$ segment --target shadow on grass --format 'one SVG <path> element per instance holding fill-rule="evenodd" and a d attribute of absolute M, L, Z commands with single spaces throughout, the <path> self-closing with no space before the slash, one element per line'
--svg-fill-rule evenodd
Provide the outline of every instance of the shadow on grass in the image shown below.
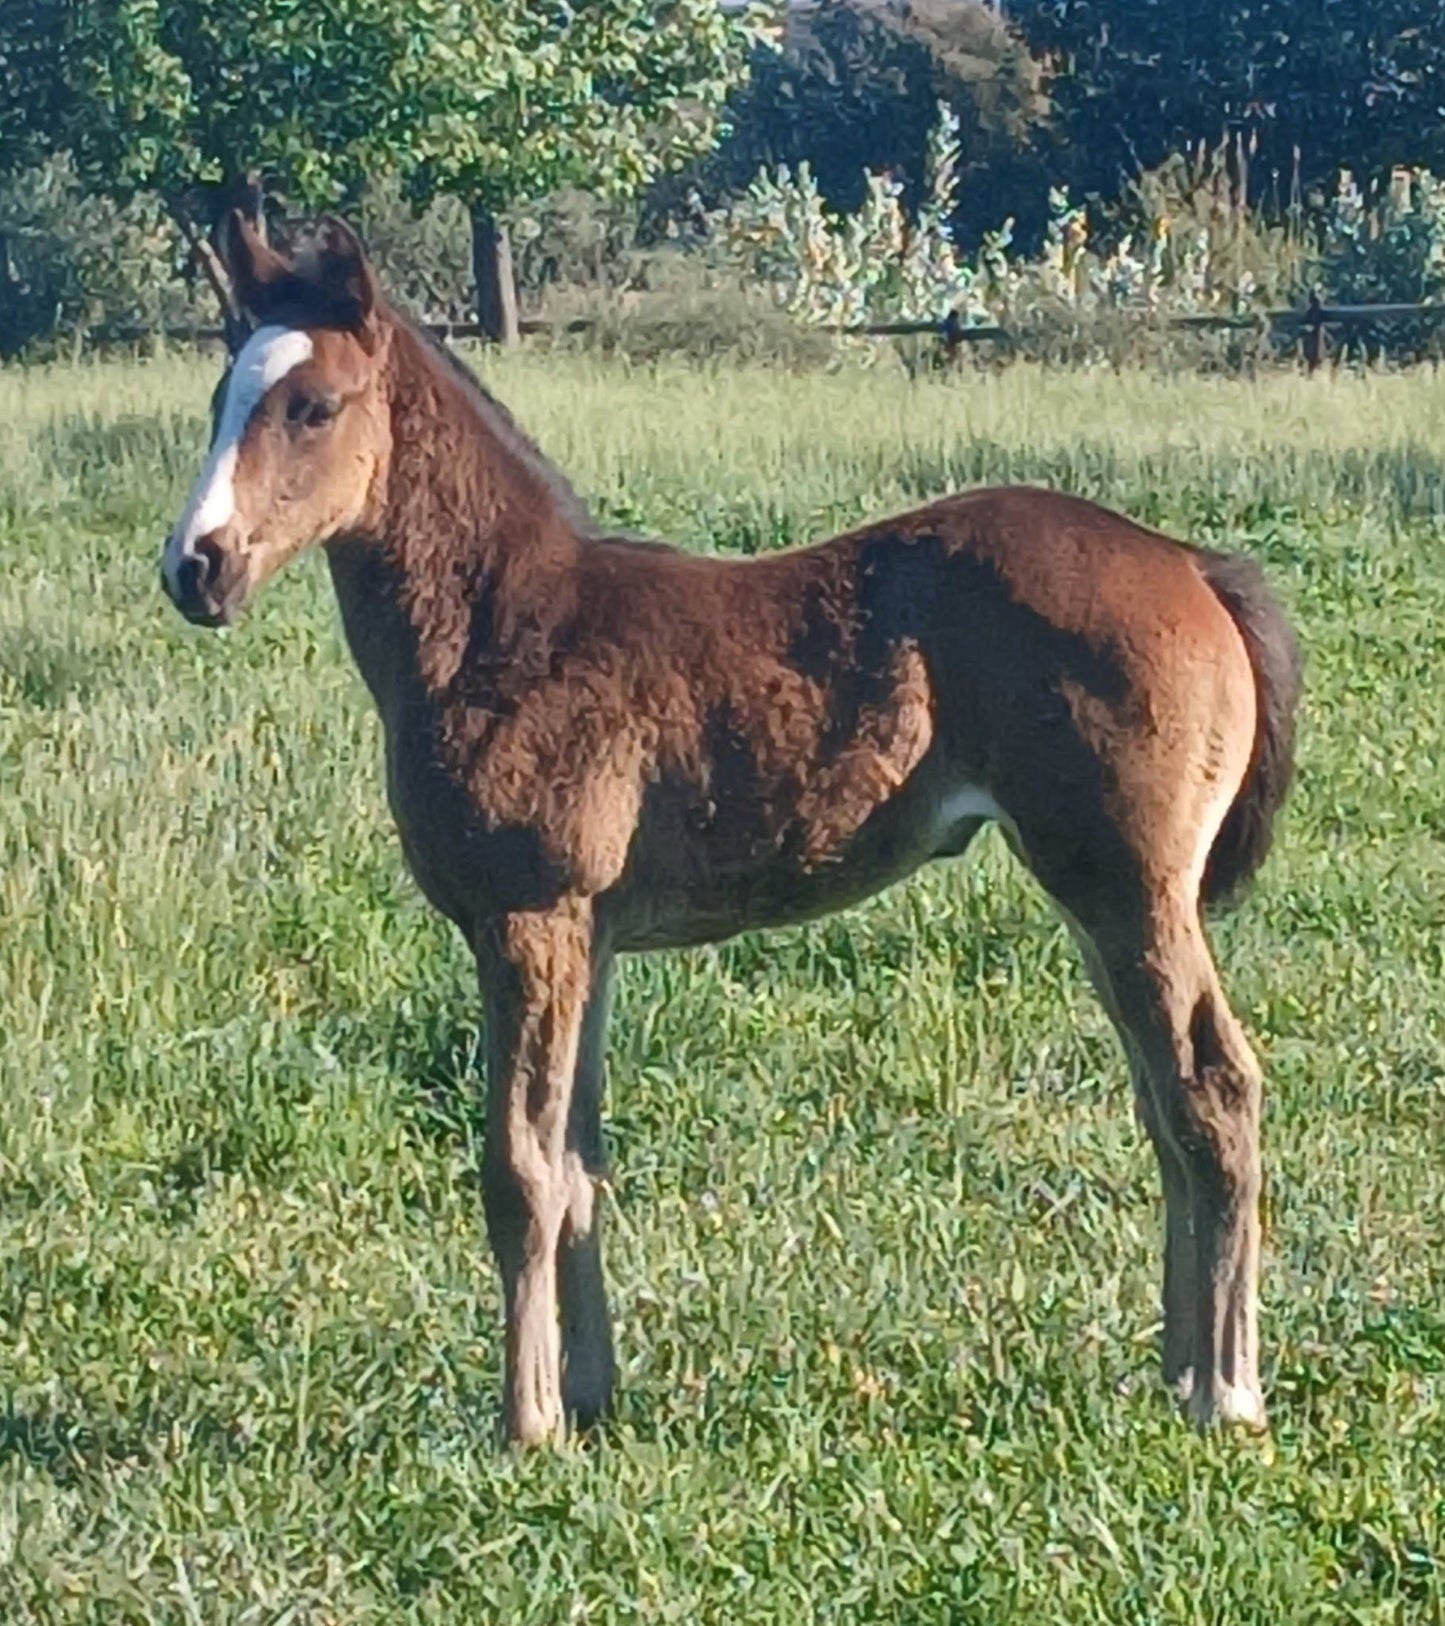
<path fill-rule="evenodd" d="M 73 1411 L 42 1402 L 29 1407 L 16 1407 L 11 1397 L 0 1414 L 0 1464 L 22 1462 L 46 1474 L 60 1487 L 71 1487 L 89 1475 L 117 1466 L 145 1463 L 154 1457 L 171 1431 L 173 1419 L 156 1409 L 144 1408 L 134 1417 L 93 1422 Z M 186 1422 L 186 1438 L 191 1445 L 212 1449 L 229 1458 L 241 1456 L 246 1446 L 234 1427 L 204 1416 Z"/>
<path fill-rule="evenodd" d="M 413 1120 L 422 1137 L 444 1150 L 468 1150 L 476 1164 L 485 1127 L 484 1037 L 479 1009 L 460 1009 L 454 1000 L 420 1011 L 393 1016 L 382 1038 L 388 1070 L 406 1082 L 413 1095 Z M 470 1183 L 477 1178 L 473 1168 Z"/>

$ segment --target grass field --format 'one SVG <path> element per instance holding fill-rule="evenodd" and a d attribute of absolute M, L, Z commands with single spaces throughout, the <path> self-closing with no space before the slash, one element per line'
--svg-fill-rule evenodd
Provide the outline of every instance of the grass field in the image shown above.
<path fill-rule="evenodd" d="M 520 1460 L 496 1449 L 500 1318 L 475 1187 L 478 1011 L 466 956 L 405 879 L 382 801 L 378 730 L 343 651 L 321 560 L 298 564 L 227 638 L 186 629 L 157 590 L 158 545 L 200 460 L 215 362 L 191 359 L 0 374 L 0 1623 L 747 1622 L 1440 1622 L 1445 1619 L 1445 466 L 1445 386 L 1434 375 L 1242 382 L 1028 372 L 914 383 L 896 375 L 628 374 L 536 354 L 490 368 L 494 383 L 603 514 L 701 548 L 768 549 L 985 478 L 1048 480 L 1263 562 L 1302 630 L 1310 659 L 1300 781 L 1262 885 L 1215 934 L 1228 985 L 1267 1066 L 1266 1380 L 1275 1428 L 1265 1443 L 1193 1435 L 1156 1386 L 1157 1189 L 1113 1041 L 1062 929 L 998 842 L 826 924 L 625 966 L 612 1053 L 610 1259 L 623 1364 L 620 1411 L 595 1442 Z"/>

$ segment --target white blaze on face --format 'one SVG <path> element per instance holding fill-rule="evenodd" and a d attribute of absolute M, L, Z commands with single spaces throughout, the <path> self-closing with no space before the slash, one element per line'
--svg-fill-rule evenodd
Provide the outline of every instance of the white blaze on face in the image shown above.
<path fill-rule="evenodd" d="M 237 355 L 230 374 L 217 430 L 207 458 L 180 519 L 167 542 L 163 563 L 165 577 L 173 592 L 177 588 L 180 563 L 195 556 L 196 542 L 225 525 L 235 514 L 234 478 L 241 440 L 253 413 L 272 387 L 313 354 L 313 342 L 304 331 L 278 326 L 266 326 L 254 331 Z"/>

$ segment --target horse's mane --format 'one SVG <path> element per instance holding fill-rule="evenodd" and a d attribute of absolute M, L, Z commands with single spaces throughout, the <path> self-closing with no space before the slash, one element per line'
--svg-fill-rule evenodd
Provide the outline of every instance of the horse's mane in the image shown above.
<path fill-rule="evenodd" d="M 600 528 L 583 501 L 565 476 L 521 427 L 509 409 L 488 390 L 474 370 L 448 346 L 414 318 L 388 304 L 387 313 L 397 325 L 417 339 L 426 350 L 443 361 L 451 373 L 473 394 L 484 417 L 508 451 L 522 460 L 540 479 L 556 500 L 566 519 L 583 535 L 596 536 Z"/>

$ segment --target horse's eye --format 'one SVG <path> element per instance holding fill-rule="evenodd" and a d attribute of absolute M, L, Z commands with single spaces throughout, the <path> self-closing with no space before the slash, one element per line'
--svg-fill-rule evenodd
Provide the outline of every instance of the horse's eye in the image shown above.
<path fill-rule="evenodd" d="M 306 428 L 320 428 L 332 421 L 339 411 L 339 403 L 334 397 L 316 396 L 298 393 L 290 398 L 287 407 L 287 421 L 292 426 Z"/>

